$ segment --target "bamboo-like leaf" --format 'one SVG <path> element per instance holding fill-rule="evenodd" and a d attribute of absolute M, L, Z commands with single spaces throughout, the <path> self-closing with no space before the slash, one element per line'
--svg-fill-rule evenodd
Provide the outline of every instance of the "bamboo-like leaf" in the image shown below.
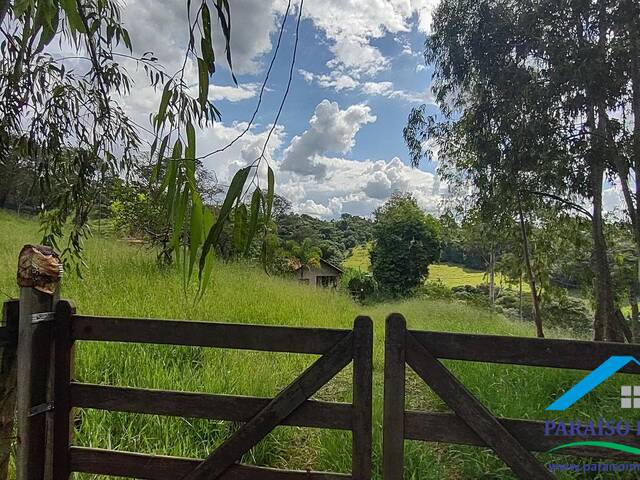
<path fill-rule="evenodd" d="M 192 123 L 188 120 L 186 129 L 187 135 L 187 143 L 185 151 L 185 168 L 187 175 L 187 180 L 192 191 L 197 191 L 196 176 L 195 177 L 196 167 L 196 143 L 195 130 Z"/>
<path fill-rule="evenodd" d="M 125 45 L 130 52 L 132 52 L 132 45 L 128 31 L 126 29 L 122 29 L 122 35 L 123 41 Z"/>
<path fill-rule="evenodd" d="M 179 178 L 178 159 L 181 157 L 182 145 L 179 139 L 175 142 L 172 157 L 169 161 L 169 164 L 167 170 L 161 189 L 162 192 L 166 187 L 167 191 L 166 205 L 169 212 L 170 218 L 172 218 L 174 205 L 174 198 L 176 193 L 176 189 L 180 185 Z"/>
<path fill-rule="evenodd" d="M 42 25 L 42 30 L 36 50 L 36 53 L 40 53 L 46 45 L 48 45 L 54 37 L 57 31 L 59 20 L 59 10 L 58 5 L 51 0 L 39 2 L 35 21 L 38 29 Z"/>
<path fill-rule="evenodd" d="M 186 126 L 187 140 L 187 144 L 185 152 L 185 158 L 189 160 L 195 159 L 196 142 L 195 135 L 195 130 L 191 121 L 188 121 Z"/>
<path fill-rule="evenodd" d="M 198 253 L 199 248 L 203 241 L 204 237 L 204 207 L 200 198 L 197 192 L 192 192 L 192 206 L 190 230 L 190 249 L 188 275 L 187 278 L 191 278 Z"/>
<path fill-rule="evenodd" d="M 162 96 L 159 108 L 158 113 L 155 120 L 156 126 L 156 130 L 158 130 L 164 121 L 168 105 L 171 96 L 170 83 L 169 80 L 165 85 Z"/>
<path fill-rule="evenodd" d="M 174 212 L 173 223 L 173 229 L 171 241 L 171 245 L 174 250 L 178 252 L 180 245 L 180 238 L 182 234 L 186 211 L 189 199 L 189 188 L 187 184 L 185 184 L 181 192 L 177 195 L 175 195 L 174 204 L 172 211 Z"/>
<path fill-rule="evenodd" d="M 266 217 L 265 224 L 267 224 L 271 219 L 274 198 L 275 186 L 275 178 L 274 173 L 271 167 L 269 165 L 268 170 L 268 186 L 266 200 Z"/>
<path fill-rule="evenodd" d="M 249 255 L 251 244 L 255 235 L 257 230 L 260 208 L 262 200 L 262 193 L 260 189 L 256 188 L 253 193 L 251 203 L 251 214 L 250 219 L 248 225 L 248 229 L 246 237 L 246 242 L 244 251 L 244 255 L 247 256 Z"/>
<path fill-rule="evenodd" d="M 224 39 L 225 37 L 225 48 L 227 61 L 231 72 L 233 81 L 237 85 L 237 80 L 233 71 L 230 43 L 231 35 L 231 21 L 230 10 L 228 0 L 217 0 L 215 5 L 218 13 L 218 18 L 222 28 Z"/>
<path fill-rule="evenodd" d="M 202 57 L 207 67 L 207 71 L 212 75 L 215 71 L 215 57 L 212 45 L 211 22 L 210 11 L 205 2 L 202 9 L 202 22 L 203 28 L 201 42 Z"/>
<path fill-rule="evenodd" d="M 162 161 L 164 158 L 164 153 L 165 153 L 169 138 L 169 133 L 162 139 L 158 153 L 158 157 L 157 163 L 152 173 L 152 176 L 151 180 L 153 184 L 156 181 L 160 173 L 160 170 L 162 166 Z"/>
<path fill-rule="evenodd" d="M 205 252 L 203 247 L 200 263 L 200 281 L 199 283 L 200 297 L 203 295 L 209 282 L 213 270 L 214 256 L 214 250 L 210 249 Z M 204 231 L 212 231 L 214 224 L 214 219 L 212 211 L 206 207 L 203 212 L 203 217 Z"/>
<path fill-rule="evenodd" d="M 247 211 L 246 206 L 243 204 L 236 208 L 234 220 L 233 241 L 234 251 L 240 253 L 244 251 L 245 244 L 247 240 L 246 232 L 247 228 Z"/>
<path fill-rule="evenodd" d="M 78 5 L 76 0 L 61 0 L 60 3 L 64 11 L 68 21 L 70 27 L 72 31 L 76 31 L 82 33 L 86 33 L 86 30 L 78 9 Z"/>
<path fill-rule="evenodd" d="M 28 0 L 16 0 L 13 7 L 13 12 L 16 17 L 20 17 L 25 14 L 28 9 L 32 6 L 32 2 Z M 9 0 L 3 0 L 4 3 L 9 4 Z"/>
<path fill-rule="evenodd" d="M 224 225 L 228 218 L 234 203 L 241 195 L 246 181 L 250 171 L 251 167 L 245 167 L 235 174 L 228 191 L 215 223 L 209 231 L 203 246 L 200 261 L 200 278 L 204 281 L 203 272 L 206 260 L 206 256 L 212 248 L 218 241 Z M 201 288 L 203 284 L 201 280 Z"/>
<path fill-rule="evenodd" d="M 158 141 L 158 137 L 156 136 L 150 147 L 150 151 L 149 154 L 150 158 L 153 158 L 155 151 L 157 147 Z"/>
<path fill-rule="evenodd" d="M 206 107 L 208 96 L 209 80 L 209 76 L 208 67 L 203 59 L 199 58 L 197 60 L 198 65 L 199 83 L 199 101 L 202 108 Z"/>

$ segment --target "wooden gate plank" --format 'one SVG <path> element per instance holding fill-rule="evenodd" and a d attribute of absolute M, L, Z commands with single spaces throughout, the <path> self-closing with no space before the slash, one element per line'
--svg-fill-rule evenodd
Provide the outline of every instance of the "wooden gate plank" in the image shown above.
<path fill-rule="evenodd" d="M 237 461 L 294 411 L 347 365 L 352 361 L 353 343 L 353 333 L 351 332 L 334 346 L 331 350 L 315 362 L 293 382 L 283 390 L 262 410 L 252 419 L 238 430 L 197 467 L 182 480 L 213 480 L 218 478 L 233 464 Z"/>
<path fill-rule="evenodd" d="M 79 383 L 71 382 L 71 406 L 75 407 L 133 413 L 230 421 L 235 422 L 247 422 L 268 405 L 271 399 L 255 397 L 144 389 Z M 339 403 L 307 400 L 284 421 L 282 425 L 347 430 L 352 430 L 352 405 L 348 403 Z"/>
<path fill-rule="evenodd" d="M 53 322 L 32 323 L 32 314 L 51 312 L 58 295 L 51 295 L 29 287 L 21 287 L 20 292 L 20 318 L 18 338 L 17 357 L 17 424 L 18 437 L 17 442 L 16 475 L 17 480 L 37 480 L 50 479 L 51 450 L 46 448 L 52 437 L 51 411 L 31 416 L 31 408 L 47 404 L 51 399 L 49 393 L 51 389 L 53 376 L 51 370 L 53 366 Z"/>
<path fill-rule="evenodd" d="M 71 464 L 74 472 L 123 477 L 133 478 L 141 480 L 174 480 L 183 476 L 193 470 L 203 460 L 187 458 L 172 457 L 80 447 L 71 447 Z M 233 465 L 221 476 L 222 480 L 350 480 L 352 476 L 347 474 L 307 471 L 284 470 L 246 465 Z"/>
<path fill-rule="evenodd" d="M 404 459 L 404 421 L 405 399 L 405 345 L 406 321 L 401 314 L 394 313 L 387 317 L 385 331 L 384 390 L 383 446 L 383 479 L 388 480 L 403 479 Z"/>
<path fill-rule="evenodd" d="M 373 331 L 372 319 L 362 316 L 355 320 L 354 329 L 353 352 L 353 408 L 352 453 L 352 475 L 355 480 L 367 480 L 371 479 L 372 461 L 372 407 Z"/>
<path fill-rule="evenodd" d="M 435 358 L 516 365 L 585 370 L 589 371 L 593 370 L 610 357 L 616 355 L 633 356 L 640 359 L 640 345 L 576 340 L 537 338 L 476 334 L 423 331 L 408 331 L 426 348 L 430 351 Z M 632 362 L 620 370 L 621 373 L 640 374 L 640 366 Z"/>
<path fill-rule="evenodd" d="M 220 348 L 314 354 L 325 354 L 338 342 L 351 332 L 348 330 L 302 327 L 204 322 L 177 320 L 166 320 L 75 315 L 72 322 L 72 336 L 76 340 L 163 344 Z"/>
<path fill-rule="evenodd" d="M 55 334 L 54 409 L 53 468 L 53 479 L 58 480 L 68 480 L 71 472 L 69 452 L 71 441 L 72 424 L 71 409 L 70 388 L 73 366 L 73 341 L 71 335 L 71 318 L 75 311 L 74 305 L 70 301 L 62 300 L 57 303 L 55 311 Z"/>
<path fill-rule="evenodd" d="M 495 452 L 520 478 L 529 480 L 546 479 L 554 479 L 553 475 L 527 450 L 514 437 L 466 388 L 457 378 L 408 332 L 406 338 L 407 345 L 406 356 L 407 363 L 462 420 L 483 440 L 492 448 Z"/>

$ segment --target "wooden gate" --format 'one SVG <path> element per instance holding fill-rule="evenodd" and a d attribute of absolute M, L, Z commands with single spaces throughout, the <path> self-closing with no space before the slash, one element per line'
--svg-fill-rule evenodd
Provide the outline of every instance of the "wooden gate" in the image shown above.
<path fill-rule="evenodd" d="M 70 302 L 59 301 L 55 313 L 55 370 L 53 479 L 66 480 L 72 472 L 80 472 L 155 480 L 182 479 L 188 480 L 209 479 L 296 480 L 369 479 L 371 474 L 372 411 L 371 402 L 372 378 L 372 323 L 368 317 L 357 317 L 353 330 L 314 329 L 218 323 L 97 317 L 76 314 Z M 79 341 L 132 342 L 309 354 L 322 355 L 297 378 L 272 399 L 152 390 L 78 383 L 73 381 L 73 345 Z M 146 455 L 73 446 L 71 432 L 72 411 L 74 407 L 124 412 L 211 419 L 243 422 L 242 426 L 207 458 L 202 460 Z M 347 430 L 352 430 L 352 475 L 326 472 L 287 471 L 239 464 L 240 458 L 278 425 L 286 425 Z M 353 404 L 314 401 L 308 399 L 353 361 Z"/>
<path fill-rule="evenodd" d="M 515 419 L 497 418 L 472 395 L 465 387 L 438 359 L 445 359 L 583 370 L 593 370 L 610 357 L 616 355 L 627 355 L 640 358 L 640 346 L 627 344 L 463 334 L 407 330 L 404 316 L 392 313 L 386 320 L 385 349 L 383 443 L 383 480 L 399 480 L 403 478 L 404 457 L 403 459 L 404 439 L 413 440 L 490 447 L 513 471 L 519 478 L 530 480 L 555 478 L 547 468 L 534 457 L 531 451 L 546 452 L 558 445 L 558 439 L 544 435 L 544 422 Z M 406 365 L 410 366 L 421 379 L 452 409 L 454 413 L 405 411 L 405 377 Z M 562 450 L 567 455 L 637 461 L 637 456 L 590 447 L 580 447 Z M 628 435 L 607 437 L 607 441 L 619 441 L 640 448 L 640 438 L 635 430 Z M 563 443 L 596 440 L 595 437 L 562 437 Z M 621 372 L 639 374 L 640 370 L 637 365 L 628 364 Z"/>

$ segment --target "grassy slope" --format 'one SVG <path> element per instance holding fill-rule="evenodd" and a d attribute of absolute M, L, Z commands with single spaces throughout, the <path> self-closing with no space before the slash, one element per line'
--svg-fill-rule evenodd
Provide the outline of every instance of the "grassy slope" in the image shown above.
<path fill-rule="evenodd" d="M 369 271 L 371 267 L 370 258 L 369 256 L 370 246 L 369 244 L 365 245 L 358 245 L 353 248 L 351 254 L 342 262 L 342 266 L 346 268 L 350 268 L 363 271 Z"/>
<path fill-rule="evenodd" d="M 375 435 L 375 478 L 379 478 L 381 434 L 383 343 L 383 319 L 391 311 L 400 311 L 407 317 L 410 328 L 465 332 L 531 335 L 532 326 L 510 322 L 499 316 L 458 303 L 418 300 L 362 308 L 341 294 L 314 290 L 277 278 L 270 278 L 257 269 L 239 264 L 217 265 L 216 282 L 197 305 L 183 295 L 180 272 L 174 268 L 159 273 L 148 251 L 109 239 L 95 238 L 87 242 L 86 259 L 88 266 L 82 280 L 70 275 L 64 279 L 63 296 L 74 300 L 82 313 L 307 326 L 348 328 L 358 312 L 370 314 L 375 322 Z M 312 359 L 308 356 L 176 347 L 83 343 L 78 346 L 76 376 L 80 381 L 143 387 L 260 396 L 272 395 L 298 375 Z M 81 412 L 76 439 L 77 444 L 117 449 L 196 457 L 205 455 L 229 433 L 231 425 L 217 422 L 89 411 Z M 544 408 L 553 397 L 570 387 L 577 377 L 574 373 L 540 369 L 448 362 L 455 374 L 497 414 L 515 417 L 544 418 Z M 244 458 L 245 462 L 282 467 L 348 471 L 350 463 L 349 434 L 329 431 L 281 427 Z M 490 478 L 512 478 L 500 462 L 480 449 L 406 442 L 407 479 L 477 479 L 485 472 L 496 472 Z M 20 246 L 39 239 L 36 223 L 0 212 L 0 290 L 4 296 L 16 296 L 15 267 Z M 586 415 L 600 405 L 610 418 L 618 416 L 616 391 L 621 380 L 614 380 L 602 389 L 605 394 L 583 400 L 575 416 Z M 444 404 L 413 376 L 409 374 L 407 407 L 445 410 Z M 350 400 L 350 373 L 347 369 L 317 395 L 318 399 L 344 401 Z"/>

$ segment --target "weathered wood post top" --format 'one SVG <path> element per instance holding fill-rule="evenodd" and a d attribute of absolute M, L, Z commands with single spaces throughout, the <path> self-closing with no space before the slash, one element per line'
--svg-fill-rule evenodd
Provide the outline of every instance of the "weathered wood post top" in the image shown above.
<path fill-rule="evenodd" d="M 18 265 L 17 280 L 18 287 L 30 287 L 47 294 L 52 295 L 56 293 L 63 270 L 62 264 L 58 255 L 51 247 L 40 245 L 25 245 L 20 252 Z"/>

